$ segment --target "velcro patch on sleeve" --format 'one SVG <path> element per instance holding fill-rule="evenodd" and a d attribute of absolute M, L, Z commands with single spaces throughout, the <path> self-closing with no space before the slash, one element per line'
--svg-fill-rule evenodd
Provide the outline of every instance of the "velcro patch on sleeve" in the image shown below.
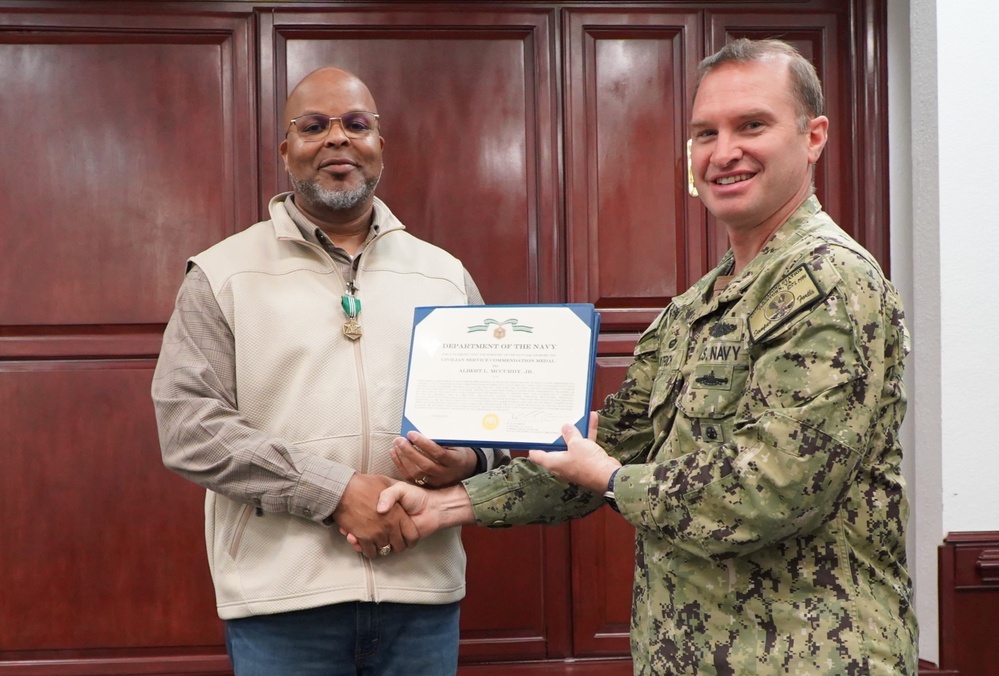
<path fill-rule="evenodd" d="M 758 343 L 800 312 L 810 307 L 821 299 L 823 294 L 811 272 L 805 265 L 799 265 L 775 284 L 762 301 L 749 316 L 748 323 L 751 343 Z"/>

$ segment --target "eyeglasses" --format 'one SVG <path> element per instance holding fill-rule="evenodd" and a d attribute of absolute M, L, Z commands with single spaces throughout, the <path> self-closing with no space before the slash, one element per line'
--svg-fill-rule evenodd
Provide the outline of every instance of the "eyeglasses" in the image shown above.
<path fill-rule="evenodd" d="M 347 112 L 339 117 L 333 117 L 320 114 L 313 114 L 305 115 L 292 119 L 286 134 L 290 132 L 293 126 L 303 141 L 311 142 L 325 140 L 331 130 L 334 121 L 339 121 L 343 133 L 349 138 L 363 138 L 376 130 L 379 114 L 363 111 Z"/>

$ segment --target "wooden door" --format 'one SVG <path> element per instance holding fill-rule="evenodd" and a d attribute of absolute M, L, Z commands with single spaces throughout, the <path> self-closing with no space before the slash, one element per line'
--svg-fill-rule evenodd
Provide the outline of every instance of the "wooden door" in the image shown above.
<path fill-rule="evenodd" d="M 5 130 L 0 175 L 0 251 L 0 436 L 4 458 L 0 478 L 0 580 L 0 673 L 44 673 L 46 661 L 63 660 L 64 673 L 122 673 L 123 657 L 176 653 L 176 646 L 219 645 L 221 636 L 203 549 L 202 490 L 163 470 L 149 396 L 152 368 L 187 258 L 255 219 L 256 189 L 250 16 L 198 16 L 181 11 L 139 17 L 121 12 L 89 13 L 79 3 L 60 13 L 4 12 L 0 33 L 1 127 Z M 197 656 L 194 649 L 178 661 L 203 667 L 225 661 Z"/>
<path fill-rule="evenodd" d="M 707 270 L 707 235 L 703 209 L 686 192 L 686 164 L 675 161 L 685 153 L 687 105 L 690 93 L 689 69 L 701 58 L 701 23 L 696 11 L 608 8 L 567 10 L 564 14 L 564 61 L 567 66 L 565 116 L 566 210 L 569 300 L 595 304 L 602 318 L 594 407 L 621 384 L 637 336 L 671 300 Z M 604 509 L 571 525 L 573 569 L 573 654 L 590 657 L 627 654 L 635 530 L 611 509 Z"/>

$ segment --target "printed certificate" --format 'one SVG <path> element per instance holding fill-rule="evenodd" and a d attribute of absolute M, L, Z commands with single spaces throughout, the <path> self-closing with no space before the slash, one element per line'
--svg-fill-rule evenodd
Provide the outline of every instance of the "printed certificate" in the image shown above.
<path fill-rule="evenodd" d="M 416 307 L 401 434 L 416 430 L 442 445 L 552 450 L 565 450 L 561 426 L 571 421 L 585 437 L 587 432 L 600 316 L 591 304 L 540 304 L 426 307 Z"/>

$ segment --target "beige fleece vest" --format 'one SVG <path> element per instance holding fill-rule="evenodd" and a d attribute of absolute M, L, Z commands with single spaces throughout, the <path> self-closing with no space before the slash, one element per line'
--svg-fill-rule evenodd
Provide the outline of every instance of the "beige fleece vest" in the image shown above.
<path fill-rule="evenodd" d="M 249 424 L 315 454 L 365 472 L 399 477 L 388 453 L 392 439 L 399 434 L 414 307 L 424 305 L 466 305 L 463 265 L 451 255 L 406 233 L 401 223 L 376 199 L 380 231 L 363 252 L 355 282 L 361 302 L 362 339 L 353 343 L 341 333 L 346 318 L 339 302 L 345 283 L 323 249 L 305 240 L 283 207 L 283 194 L 270 201 L 271 218 L 227 239 L 192 259 L 206 274 L 235 339 L 238 408 Z M 286 514 L 255 515 L 252 508 L 209 491 L 206 502 L 206 536 L 219 613 L 225 619 L 289 611 L 348 601 L 441 604 L 463 598 L 465 559 L 458 529 L 443 531 L 421 541 L 417 548 L 372 562 L 353 551 L 336 529 L 328 530 L 314 522 Z"/>

